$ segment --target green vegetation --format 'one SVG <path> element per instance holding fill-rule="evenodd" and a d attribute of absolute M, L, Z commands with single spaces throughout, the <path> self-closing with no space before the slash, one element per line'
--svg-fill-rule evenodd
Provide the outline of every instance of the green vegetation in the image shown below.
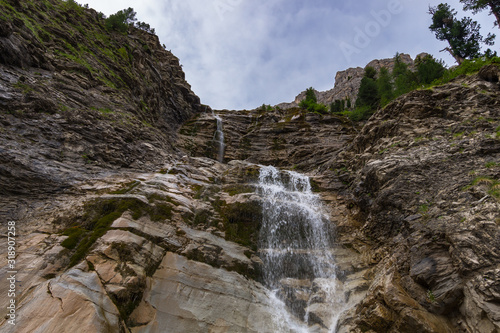
<path fill-rule="evenodd" d="M 460 2 L 464 4 L 464 10 L 469 10 L 476 14 L 488 8 L 490 11 L 489 15 L 493 14 L 496 18 L 495 25 L 500 27 L 500 4 L 498 1 L 478 0 L 460 0 Z"/>
<path fill-rule="evenodd" d="M 445 72 L 444 62 L 442 60 L 438 60 L 434 59 L 431 55 L 427 55 L 422 58 L 418 56 L 416 60 L 417 71 L 417 75 L 419 83 L 424 85 L 429 84 L 443 76 Z"/>
<path fill-rule="evenodd" d="M 147 23 L 139 21 L 139 22 L 136 23 L 135 26 L 140 29 L 150 33 L 153 34 L 155 34 L 155 29 L 153 28 Z"/>
<path fill-rule="evenodd" d="M 486 176 L 479 176 L 474 179 L 471 184 L 472 186 L 485 185 L 487 188 L 487 193 L 491 196 L 498 200 L 500 200 L 500 181 L 496 179 Z"/>
<path fill-rule="evenodd" d="M 19 27 L 23 27 L 26 34 L 23 35 L 25 39 L 29 37 L 34 43 L 44 45 L 48 43 L 52 46 L 46 49 L 51 56 L 81 66 L 72 66 L 72 71 L 79 72 L 85 76 L 91 75 L 93 80 L 97 79 L 104 85 L 114 89 L 119 89 L 132 83 L 130 79 L 136 76 L 130 62 L 131 55 L 134 49 L 128 41 L 113 32 L 126 33 L 131 26 L 154 34 L 154 30 L 145 22 L 138 22 L 134 25 L 136 12 L 131 8 L 121 10 L 107 18 L 101 12 L 95 18 L 88 9 L 88 5 L 83 6 L 73 0 L 57 1 L 44 0 L 19 2 L 16 6 L 15 2 L 1 0 L 0 5 L 0 19 L 13 23 Z M 148 45 L 143 41 L 137 41 L 141 44 L 140 49 Z"/>
<path fill-rule="evenodd" d="M 423 204 L 419 206 L 419 209 L 418 209 L 421 214 L 424 214 L 428 212 L 429 210 L 429 205 L 427 204 Z"/>
<path fill-rule="evenodd" d="M 380 100 L 379 96 L 378 89 L 375 77 L 377 73 L 373 67 L 366 67 L 364 76 L 362 79 L 358 93 L 356 104 L 356 108 L 364 107 L 368 107 L 371 109 L 377 108 L 379 104 Z"/>
<path fill-rule="evenodd" d="M 348 97 L 347 99 L 343 100 L 336 100 L 330 104 L 330 112 L 333 113 L 342 113 L 347 109 L 351 109 L 352 106 L 351 101 Z"/>
<path fill-rule="evenodd" d="M 74 249 L 78 243 L 85 233 L 85 230 L 80 228 L 81 227 L 73 227 L 66 229 L 63 233 L 63 235 L 70 236 L 65 240 L 60 244 L 64 247 L 68 249 Z"/>
<path fill-rule="evenodd" d="M 74 250 L 70 260 L 69 267 L 76 265 L 85 257 L 90 249 L 97 239 L 103 236 L 109 229 L 112 223 L 126 211 L 129 211 L 134 219 L 138 219 L 142 216 L 147 214 L 152 221 L 163 221 L 172 217 L 172 206 L 166 202 L 159 202 L 149 205 L 135 198 L 118 198 L 100 201 L 96 200 L 85 205 L 84 209 L 85 213 L 80 219 L 61 233 L 68 236 L 61 245 L 70 250 Z"/>
<path fill-rule="evenodd" d="M 376 82 L 377 86 L 377 96 L 379 99 L 379 103 L 382 107 L 388 104 L 394 97 L 394 89 L 391 75 L 387 68 L 383 67 L 380 70 L 379 76 Z"/>
<path fill-rule="evenodd" d="M 128 31 L 129 25 L 136 21 L 136 12 L 130 7 L 126 9 L 121 10 L 116 13 L 111 15 L 106 19 L 105 23 L 107 30 L 114 30 L 122 33 L 126 33 Z"/>
<path fill-rule="evenodd" d="M 262 208 L 259 202 L 254 201 L 242 203 L 237 202 L 229 205 L 225 204 L 219 204 L 216 208 L 221 216 L 223 221 L 226 235 L 226 240 L 232 241 L 252 248 L 252 250 L 256 250 L 256 242 L 260 225 L 262 218 Z"/>
<path fill-rule="evenodd" d="M 466 191 L 472 188 L 477 186 L 481 186 L 486 187 L 487 193 L 489 195 L 499 201 L 500 201 L 500 181 L 491 177 L 487 176 L 477 176 L 471 183 L 470 185 L 464 187 L 462 190 Z M 474 175 L 477 173 L 475 172 L 469 174 Z"/>
<path fill-rule="evenodd" d="M 306 95 L 305 99 L 300 102 L 299 105 L 302 108 L 306 109 L 311 112 L 314 112 L 322 114 L 327 113 L 327 108 L 324 104 L 318 103 L 317 104 L 317 99 L 314 88 L 311 87 L 306 90 Z"/>
<path fill-rule="evenodd" d="M 234 196 L 238 194 L 249 193 L 253 193 L 254 191 L 254 187 L 250 185 L 238 184 L 234 184 L 236 185 L 231 185 L 224 188 L 223 190 L 231 196 Z"/>
<path fill-rule="evenodd" d="M 441 78 L 434 80 L 431 84 L 431 86 L 445 84 L 460 76 L 473 74 L 478 72 L 484 66 L 492 64 L 498 66 L 500 65 L 500 58 L 495 56 L 496 57 L 482 57 L 468 60 L 464 60 L 461 65 L 451 69 L 445 70 Z"/>
<path fill-rule="evenodd" d="M 427 84 L 442 76 L 445 70 L 442 62 L 435 60 L 432 56 L 428 55 L 416 59 L 416 71 L 411 71 L 406 63 L 401 61 L 399 54 L 394 57 L 394 66 L 391 74 L 386 68 L 381 68 L 379 74 L 373 67 L 367 67 L 359 89 L 355 107 L 352 111 L 348 109 L 342 112 L 352 120 L 357 121 L 365 120 L 379 108 L 385 106 L 394 99 L 417 88 L 423 84 Z"/>
<path fill-rule="evenodd" d="M 448 5 L 442 3 L 437 6 L 429 8 L 429 12 L 432 16 L 432 25 L 428 28 L 435 33 L 437 39 L 443 41 L 447 41 L 449 46 L 444 49 L 454 57 L 459 65 L 466 59 L 471 59 L 480 56 L 481 43 L 492 46 L 495 35 L 489 34 L 485 39 L 480 33 L 480 25 L 475 21 L 468 17 L 463 18 L 459 20 L 456 16 L 457 12 Z"/>
<path fill-rule="evenodd" d="M 461 65 L 450 69 L 445 68 L 443 62 L 434 58 L 430 55 L 419 57 L 415 60 L 415 71 L 411 71 L 406 64 L 401 61 L 399 54 L 396 54 L 394 67 L 391 73 L 384 69 L 374 75 L 374 70 L 367 68 L 358 93 L 358 98 L 356 102 L 356 107 L 352 110 L 345 110 L 341 113 L 347 116 L 354 121 L 358 121 L 365 120 L 379 108 L 383 107 L 396 98 L 413 90 L 420 88 L 430 88 L 437 85 L 445 84 L 460 76 L 473 74 L 478 72 L 482 67 L 492 64 L 500 67 L 500 57 L 484 57 L 468 60 L 464 60 Z M 500 139 L 500 132 L 498 136 Z"/>
<path fill-rule="evenodd" d="M 83 7 L 74 0 L 66 0 L 66 4 L 68 9 L 74 10 L 77 11 L 81 11 Z"/>
<path fill-rule="evenodd" d="M 260 111 L 265 112 L 269 111 L 273 111 L 275 109 L 270 105 L 263 104 L 260 108 Z"/>

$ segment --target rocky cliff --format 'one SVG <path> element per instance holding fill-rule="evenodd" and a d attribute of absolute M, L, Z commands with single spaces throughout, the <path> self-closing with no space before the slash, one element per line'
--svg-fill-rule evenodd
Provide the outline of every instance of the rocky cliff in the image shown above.
<path fill-rule="evenodd" d="M 0 307 L 6 309 L 13 298 L 15 306 L 0 323 L 2 332 L 276 332 L 306 325 L 309 332 L 489 332 L 500 332 L 499 222 L 500 144 L 499 120 L 500 70 L 494 64 L 471 76 L 458 78 L 448 84 L 403 95 L 372 116 L 362 128 L 339 116 L 314 114 L 293 106 L 285 110 L 215 111 L 201 105 L 185 81 L 178 59 L 160 45 L 155 35 L 130 27 L 127 35 L 105 30 L 103 20 L 95 11 L 55 0 L 31 1 L 0 1 L 0 72 L 0 139 L 1 219 L 16 227 L 15 243 L 5 237 L 0 239 L 0 281 L 15 275 L 14 283 L 0 283 L 0 293 L 7 296 L 14 287 L 15 297 L 0 297 Z M 260 165 L 271 165 L 308 174 L 314 197 L 322 200 L 324 217 L 335 237 L 330 249 L 335 259 L 335 280 L 339 302 L 333 307 L 324 279 L 309 280 L 296 262 L 297 275 L 279 279 L 276 293 L 268 289 L 263 278 L 263 250 L 259 241 L 265 198 L 259 190 Z M 278 304 L 287 304 L 287 328 L 276 326 Z M 219 162 L 218 121 L 215 114 L 222 120 L 224 154 Z M 332 310 L 342 315 L 332 321 Z"/>
<path fill-rule="evenodd" d="M 326 91 L 315 91 L 318 103 L 321 103 L 328 106 L 337 100 L 350 100 L 353 106 L 357 98 L 358 91 L 364 74 L 364 68 L 369 67 L 373 67 L 378 71 L 382 68 L 386 68 L 391 72 L 394 66 L 394 58 L 389 58 L 387 59 L 377 59 L 370 62 L 363 68 L 357 67 L 337 72 L 335 77 L 334 88 Z M 297 95 L 294 101 L 290 103 L 282 103 L 277 105 L 278 107 L 283 108 L 297 107 L 304 98 L 305 100 L 306 92 L 304 91 Z M 403 54 L 399 54 L 400 60 L 408 65 L 410 69 L 413 68 L 414 62 L 410 55 L 402 53 Z"/>
<path fill-rule="evenodd" d="M 498 161 L 500 150 L 498 121 L 500 112 L 498 79 L 500 71 L 497 66 L 489 66 L 472 76 L 459 78 L 446 85 L 413 92 L 399 98 L 375 114 L 359 132 L 336 117 L 301 113 L 300 108 L 263 113 L 257 110 L 250 112 L 220 111 L 226 127 L 228 148 L 225 156 L 228 160 L 245 158 L 250 161 L 306 171 L 315 176 L 320 191 L 336 216 L 331 219 L 336 221 L 338 242 L 346 248 L 354 249 L 365 261 L 356 269 L 364 272 L 362 285 L 368 285 L 365 298 L 346 312 L 339 326 L 339 332 L 496 332 L 500 330 L 498 301 L 499 225 Z M 193 155 L 212 155 L 210 136 L 216 129 L 211 115 L 202 115 L 184 125 L 180 143 Z M 345 272 L 348 281 L 357 270 Z M 336 200 L 329 201 L 334 193 Z"/>
<path fill-rule="evenodd" d="M 121 167 L 148 169 L 162 164 L 168 157 L 166 153 L 174 150 L 172 145 L 175 129 L 200 109 L 199 98 L 191 91 L 177 58 L 161 46 L 156 36 L 131 27 L 128 34 L 107 31 L 102 18 L 93 9 L 86 9 L 70 2 L 54 1 L 2 1 L 0 17 L 0 101 L 2 130 L 0 136 L 2 146 L 0 180 L 2 194 L 32 194 L 65 190 L 74 180 L 81 180 L 93 174 Z"/>

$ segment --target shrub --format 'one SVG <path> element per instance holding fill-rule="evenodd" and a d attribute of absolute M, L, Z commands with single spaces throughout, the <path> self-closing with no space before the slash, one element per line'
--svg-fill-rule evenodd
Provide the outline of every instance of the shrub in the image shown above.
<path fill-rule="evenodd" d="M 418 79 L 421 84 L 430 84 L 435 80 L 442 77 L 445 71 L 445 67 L 444 66 L 443 61 L 438 61 L 430 55 L 426 55 L 426 56 L 422 58 L 418 57 L 416 60 L 417 71 Z"/>
<path fill-rule="evenodd" d="M 320 103 L 317 103 L 317 99 L 314 88 L 311 87 L 306 90 L 306 95 L 305 99 L 300 102 L 299 105 L 300 107 L 308 110 L 308 111 L 320 113 L 327 113 L 328 110 L 326 106 Z"/>
<path fill-rule="evenodd" d="M 105 23 L 108 30 L 113 30 L 121 32 L 126 33 L 130 24 L 136 21 L 136 13 L 133 9 L 129 7 L 128 9 L 121 10 L 107 18 Z"/>
<path fill-rule="evenodd" d="M 151 27 L 148 23 L 142 22 L 138 21 L 135 26 L 140 29 L 150 33 L 153 34 L 155 34 L 155 29 Z"/>
<path fill-rule="evenodd" d="M 66 3 L 66 5 L 68 9 L 78 11 L 82 10 L 82 6 L 74 0 L 67 0 Z"/>
<path fill-rule="evenodd" d="M 450 81 L 459 76 L 472 74 L 478 72 L 482 67 L 491 64 L 500 65 L 500 58 L 495 56 L 491 58 L 483 57 L 470 60 L 464 60 L 461 65 L 450 69 L 445 71 L 442 77 L 432 82 L 433 85 L 444 84 Z"/>
<path fill-rule="evenodd" d="M 260 108 L 260 111 L 264 112 L 268 111 L 272 111 L 275 109 L 270 105 L 263 104 Z"/>
<path fill-rule="evenodd" d="M 335 100 L 330 106 L 330 112 L 333 113 L 340 113 L 344 111 L 345 109 L 345 100 Z"/>
<path fill-rule="evenodd" d="M 353 121 L 356 122 L 368 119 L 373 113 L 374 111 L 375 110 L 368 106 L 360 106 L 362 107 L 358 107 L 351 111 L 344 111 L 344 113 L 343 114 Z"/>

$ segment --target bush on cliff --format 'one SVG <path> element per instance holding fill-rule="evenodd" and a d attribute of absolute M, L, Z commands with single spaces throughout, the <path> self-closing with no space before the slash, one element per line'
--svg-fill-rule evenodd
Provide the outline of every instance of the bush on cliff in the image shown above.
<path fill-rule="evenodd" d="M 108 30 L 113 30 L 121 32 L 126 33 L 130 24 L 136 21 L 136 12 L 130 7 L 127 9 L 121 10 L 116 13 L 111 15 L 107 18 L 105 23 Z"/>
<path fill-rule="evenodd" d="M 306 90 L 306 95 L 305 99 L 300 102 L 299 106 L 308 110 L 308 111 L 320 113 L 327 113 L 327 108 L 324 104 L 318 103 L 317 104 L 317 100 L 314 89 L 311 87 Z"/>

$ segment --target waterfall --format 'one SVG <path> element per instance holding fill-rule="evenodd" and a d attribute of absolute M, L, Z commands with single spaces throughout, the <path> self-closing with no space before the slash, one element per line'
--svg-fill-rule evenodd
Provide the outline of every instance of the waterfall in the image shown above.
<path fill-rule="evenodd" d="M 217 159 L 219 162 L 223 162 L 225 146 L 224 139 L 224 135 L 221 116 L 217 115 L 212 111 L 212 113 L 215 118 L 217 122 L 217 126 L 216 131 L 215 131 L 213 140 L 214 142 L 217 146 Z"/>
<path fill-rule="evenodd" d="M 273 307 L 276 312 L 273 327 L 276 332 L 335 332 L 338 316 L 342 308 L 344 297 L 336 276 L 336 268 L 333 250 L 332 227 L 324 211 L 319 197 L 311 191 L 311 185 L 308 177 L 292 171 L 280 171 L 273 166 L 261 167 L 259 178 L 258 190 L 263 199 L 263 218 L 260 234 L 259 252 L 264 263 L 263 272 L 264 283 L 272 290 L 275 297 Z M 300 319 L 304 324 L 298 324 L 294 317 Z"/>

